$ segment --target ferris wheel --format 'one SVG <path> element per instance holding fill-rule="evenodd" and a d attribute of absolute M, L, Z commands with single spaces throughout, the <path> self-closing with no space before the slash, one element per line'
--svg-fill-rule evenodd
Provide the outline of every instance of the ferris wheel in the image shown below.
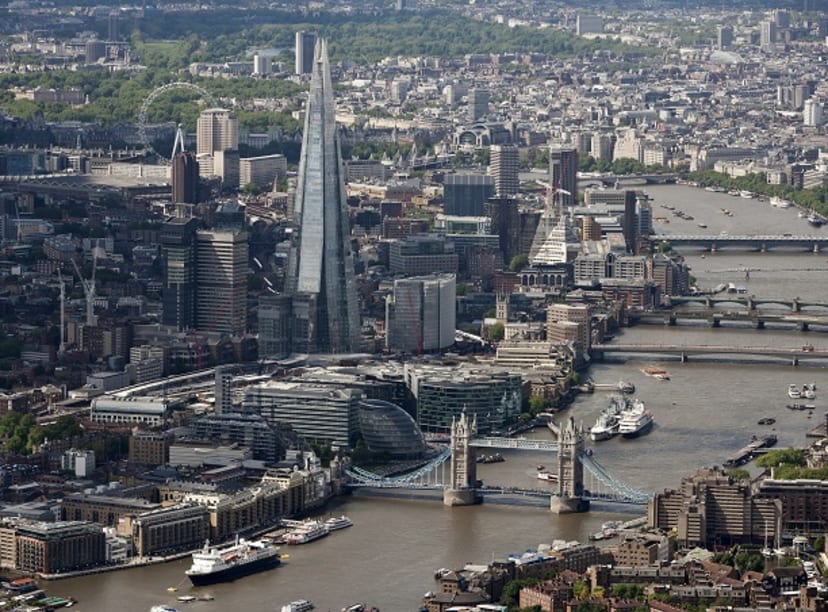
<path fill-rule="evenodd" d="M 217 102 L 213 96 L 203 88 L 193 83 L 178 81 L 165 84 L 154 89 L 144 101 L 140 108 L 138 116 L 138 123 L 139 135 L 141 142 L 149 153 L 153 154 L 163 162 L 170 163 L 171 159 L 167 156 L 160 153 L 153 147 L 147 133 L 147 120 L 148 112 L 154 102 L 163 95 L 171 91 L 188 91 L 194 94 L 209 107 L 217 106 Z M 180 137 L 176 134 L 176 141 Z"/>

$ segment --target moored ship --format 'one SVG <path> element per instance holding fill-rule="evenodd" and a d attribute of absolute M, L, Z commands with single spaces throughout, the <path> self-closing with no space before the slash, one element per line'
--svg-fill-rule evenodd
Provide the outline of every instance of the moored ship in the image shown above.
<path fill-rule="evenodd" d="M 623 411 L 627 409 L 627 401 L 622 397 L 613 397 L 608 407 L 602 411 L 595 423 L 590 429 L 590 438 L 594 441 L 600 441 L 610 439 L 618 433 L 620 419 Z"/>
<path fill-rule="evenodd" d="M 343 529 L 352 526 L 353 522 L 346 516 L 342 515 L 343 516 L 328 518 L 325 522 L 325 526 L 331 531 Z"/>
<path fill-rule="evenodd" d="M 653 377 L 662 380 L 669 380 L 670 376 L 668 372 L 661 368 L 651 366 L 643 368 L 642 371 L 645 375 Z"/>
<path fill-rule="evenodd" d="M 207 585 L 230 580 L 278 566 L 281 562 L 279 548 L 264 540 L 249 541 L 237 538 L 234 544 L 224 547 L 210 547 L 208 541 L 201 551 L 193 553 L 193 562 L 190 568 L 185 572 L 195 586 Z"/>
<path fill-rule="evenodd" d="M 330 531 L 329 527 L 325 524 L 318 521 L 311 520 L 305 522 L 300 526 L 288 533 L 284 539 L 287 544 L 293 545 L 304 544 L 319 539 L 328 535 Z"/>
<path fill-rule="evenodd" d="M 653 416 L 651 412 L 645 409 L 644 403 L 640 400 L 635 400 L 631 408 L 623 413 L 619 425 L 619 432 L 623 437 L 628 438 L 636 437 L 645 433 L 652 427 L 653 421 Z"/>

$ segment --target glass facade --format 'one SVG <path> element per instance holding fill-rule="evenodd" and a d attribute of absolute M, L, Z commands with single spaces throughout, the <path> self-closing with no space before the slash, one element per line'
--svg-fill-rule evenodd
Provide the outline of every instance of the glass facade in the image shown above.
<path fill-rule="evenodd" d="M 426 443 L 422 432 L 412 417 L 400 407 L 390 402 L 366 399 L 358 404 L 360 429 L 364 441 L 370 451 L 387 453 L 394 458 L 419 458 L 426 451 Z"/>

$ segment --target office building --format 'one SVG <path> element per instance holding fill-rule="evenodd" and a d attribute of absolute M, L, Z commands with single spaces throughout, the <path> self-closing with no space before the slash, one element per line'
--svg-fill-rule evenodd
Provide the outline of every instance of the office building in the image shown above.
<path fill-rule="evenodd" d="M 404 279 L 395 281 L 392 295 L 386 300 L 386 347 L 390 350 L 419 354 L 446 349 L 453 345 L 456 325 L 456 280 L 453 274 L 437 275 Z"/>
<path fill-rule="evenodd" d="M 295 73 L 298 75 L 311 74 L 313 70 L 314 56 L 314 51 L 317 40 L 317 34 L 303 31 L 298 31 L 295 35 Z"/>
<path fill-rule="evenodd" d="M 119 15 L 117 11 L 113 11 L 109 13 L 107 25 L 108 25 L 108 41 L 118 41 L 120 37 L 119 24 Z"/>
<path fill-rule="evenodd" d="M 196 328 L 200 331 L 225 333 L 233 335 L 246 334 L 247 319 L 248 235 L 244 232 L 198 230 L 196 234 Z"/>
<path fill-rule="evenodd" d="M 519 189 L 519 163 L 518 148 L 514 145 L 504 144 L 506 145 L 492 145 L 490 149 L 490 156 L 489 175 L 494 179 L 495 195 L 500 196 L 507 196 L 517 194 Z"/>
<path fill-rule="evenodd" d="M 172 161 L 171 175 L 172 189 L 172 201 L 175 205 L 179 203 L 196 204 L 199 202 L 199 169 L 195 154 L 191 152 L 181 152 L 176 154 Z"/>
<path fill-rule="evenodd" d="M 466 411 L 469 417 L 477 419 L 478 431 L 485 433 L 503 428 L 520 414 L 522 401 L 522 377 L 499 370 L 478 370 L 419 367 L 406 368 L 405 376 L 410 389 L 417 401 L 417 423 L 424 432 L 449 432 L 452 421 Z"/>
<path fill-rule="evenodd" d="M 578 166 L 578 151 L 574 148 L 550 147 L 550 166 L 549 170 L 550 188 L 550 197 L 554 199 L 554 203 L 565 207 L 577 205 L 578 199 L 577 176 Z"/>
<path fill-rule="evenodd" d="M 267 155 L 240 159 L 239 174 L 239 188 L 251 184 L 268 191 L 273 191 L 274 184 L 277 179 L 283 179 L 287 174 L 287 164 L 286 157 L 280 154 Z"/>
<path fill-rule="evenodd" d="M 578 14 L 576 21 L 576 35 L 581 36 L 587 34 L 598 34 L 603 33 L 604 27 L 603 17 L 594 15 L 584 15 Z"/>
<path fill-rule="evenodd" d="M 516 199 L 507 197 L 494 197 L 487 200 L 484 206 L 485 213 L 490 219 L 491 233 L 499 237 L 499 244 L 503 262 L 508 265 L 514 256 L 520 253 L 520 216 Z"/>
<path fill-rule="evenodd" d="M 770 20 L 766 20 L 761 22 L 760 23 L 760 47 L 765 51 L 773 51 L 775 48 L 775 44 L 777 40 L 777 26 L 775 22 Z"/>
<path fill-rule="evenodd" d="M 275 428 L 270 425 L 259 415 L 234 412 L 225 412 L 220 414 L 209 414 L 192 421 L 189 426 L 192 437 L 197 440 L 221 441 L 225 444 L 232 443 L 251 449 L 254 459 L 271 462 L 280 460 L 284 453 Z"/>
<path fill-rule="evenodd" d="M 297 228 L 290 248 L 285 291 L 291 298 L 291 350 L 304 353 L 315 352 L 347 353 L 358 350 L 360 346 L 361 323 L 354 274 L 354 259 L 351 249 L 349 216 L 343 177 L 339 136 L 336 125 L 332 83 L 326 42 L 320 39 L 316 47 L 316 54 L 305 115 L 305 122 L 296 196 L 292 213 Z"/>
<path fill-rule="evenodd" d="M 484 118 L 488 115 L 488 109 L 490 98 L 490 93 L 488 89 L 478 88 L 471 88 L 468 93 L 468 118 L 470 122 L 476 122 Z"/>
<path fill-rule="evenodd" d="M 717 48 L 720 50 L 727 50 L 733 45 L 733 29 L 729 26 L 719 26 L 717 29 Z"/>
<path fill-rule="evenodd" d="M 275 295 L 267 293 L 259 296 L 258 309 L 259 356 L 265 358 L 282 358 L 288 356 L 291 352 L 290 322 L 291 318 L 291 297 L 284 295 Z"/>
<path fill-rule="evenodd" d="M 356 438 L 359 429 L 357 406 L 363 396 L 360 391 L 337 385 L 312 385 L 295 382 L 279 382 L 274 381 L 259 385 L 248 386 L 243 403 L 244 411 L 259 415 L 272 427 L 289 424 L 297 434 L 308 441 L 335 445 L 347 449 Z"/>
<path fill-rule="evenodd" d="M 85 45 L 85 58 L 86 64 L 93 64 L 98 62 L 98 60 L 106 58 L 107 52 L 107 48 L 106 43 L 102 41 L 93 40 L 87 42 Z"/>
<path fill-rule="evenodd" d="M 416 234 L 390 244 L 389 253 L 389 269 L 392 275 L 409 277 L 440 273 L 456 274 L 458 267 L 458 257 L 455 251 L 455 244 L 443 236 L 431 234 Z"/>
<path fill-rule="evenodd" d="M 484 212 L 484 204 L 487 199 L 495 195 L 495 179 L 491 176 L 468 174 L 453 174 L 445 177 L 443 186 L 444 190 L 444 211 L 447 215 L 466 216 L 482 216 Z"/>
<path fill-rule="evenodd" d="M 196 272 L 196 229 L 198 225 L 198 219 L 182 219 L 170 218 L 162 225 L 159 240 L 161 248 L 164 279 L 162 294 L 162 324 L 175 327 L 179 331 L 195 328 L 196 323 L 196 298 L 195 294 Z"/>

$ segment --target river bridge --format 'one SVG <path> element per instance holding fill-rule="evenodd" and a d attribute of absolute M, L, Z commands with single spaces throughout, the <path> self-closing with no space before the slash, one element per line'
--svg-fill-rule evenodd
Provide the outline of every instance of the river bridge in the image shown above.
<path fill-rule="evenodd" d="M 792 365 L 798 365 L 803 360 L 823 360 L 828 359 L 828 350 L 817 349 L 810 345 L 793 347 L 745 346 L 727 345 L 649 344 L 640 344 L 618 343 L 614 342 L 610 344 L 596 344 L 592 346 L 590 353 L 593 359 L 600 360 L 604 359 L 607 354 L 614 353 L 632 355 L 638 354 L 649 355 L 666 355 L 679 357 L 680 361 L 685 362 L 692 356 L 749 355 L 753 356 L 778 358 L 790 361 Z"/>
<path fill-rule="evenodd" d="M 758 310 L 780 310 L 784 309 L 790 312 L 798 313 L 804 311 L 816 311 L 828 315 L 828 303 L 804 301 L 797 297 L 789 298 L 758 298 L 753 295 L 730 295 L 718 297 L 707 295 L 673 296 L 667 296 L 665 304 L 665 308 L 678 307 L 684 305 L 710 308 L 739 306 L 751 311 Z"/>
<path fill-rule="evenodd" d="M 793 235 L 789 234 L 771 235 L 732 235 L 723 233 L 714 235 L 674 235 L 668 234 L 658 235 L 653 239 L 668 242 L 674 250 L 693 249 L 714 252 L 726 250 L 734 251 L 770 252 L 768 251 L 810 252 L 819 253 L 828 246 L 828 235 Z"/>
<path fill-rule="evenodd" d="M 491 437 L 477 437 L 476 421 L 470 421 L 465 411 L 458 420 L 453 421 L 451 431 L 451 444 L 425 465 L 409 473 L 392 477 L 382 476 L 356 466 L 349 466 L 344 470 L 349 477 L 348 488 L 424 490 L 443 490 L 443 504 L 451 506 L 479 503 L 485 497 L 500 496 L 547 499 L 551 510 L 556 513 L 582 512 L 588 510 L 590 501 L 597 501 L 630 504 L 645 504 L 651 496 L 649 492 L 638 489 L 617 479 L 584 448 L 585 435 L 582 426 L 576 426 L 572 416 L 560 427 L 549 421 L 548 426 L 556 437 L 555 441 L 521 438 Z M 557 471 L 550 481 L 548 489 L 519 487 L 487 486 L 477 479 L 477 452 L 479 448 L 550 452 L 556 455 Z"/>
<path fill-rule="evenodd" d="M 792 327 L 802 331 L 808 331 L 813 327 L 823 327 L 828 328 L 828 313 L 824 315 L 808 314 L 776 314 L 764 312 L 745 310 L 738 311 L 730 310 L 724 311 L 713 308 L 701 308 L 697 309 L 680 309 L 630 313 L 630 320 L 636 322 L 662 323 L 667 326 L 675 326 L 685 322 L 695 323 L 702 320 L 712 327 L 721 327 L 722 323 L 731 322 L 739 324 L 748 324 L 757 329 L 763 329 L 769 326 L 786 327 Z"/>

